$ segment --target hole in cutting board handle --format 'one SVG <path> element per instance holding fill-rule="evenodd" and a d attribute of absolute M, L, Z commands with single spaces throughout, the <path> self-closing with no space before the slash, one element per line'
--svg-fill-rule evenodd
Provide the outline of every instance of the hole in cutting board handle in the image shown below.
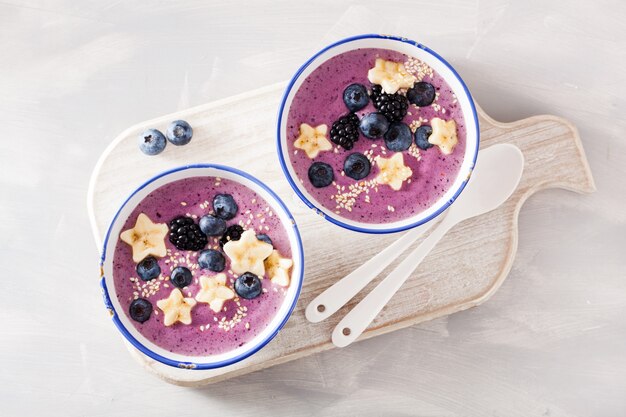
<path fill-rule="evenodd" d="M 344 328 L 343 328 L 342 333 L 344 336 L 348 336 L 352 333 L 351 332 L 350 328 L 346 328 L 348 327 Z"/>
<path fill-rule="evenodd" d="M 321 304 L 317 306 L 317 311 L 321 313 L 323 313 L 325 310 L 325 306 L 322 304 Z"/>

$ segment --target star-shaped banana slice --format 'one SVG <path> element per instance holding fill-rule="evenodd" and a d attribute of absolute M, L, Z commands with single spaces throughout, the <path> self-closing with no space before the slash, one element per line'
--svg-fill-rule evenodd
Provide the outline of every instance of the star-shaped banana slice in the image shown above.
<path fill-rule="evenodd" d="M 379 169 L 379 173 L 376 178 L 376 181 L 380 184 L 386 184 L 396 191 L 400 190 L 404 181 L 410 178 L 412 174 L 411 168 L 404 165 L 403 154 L 398 152 L 389 158 L 378 157 L 376 160 L 377 165 Z"/>
<path fill-rule="evenodd" d="M 452 153 L 458 142 L 456 124 L 454 120 L 445 121 L 436 117 L 431 120 L 432 134 L 428 137 L 428 142 L 439 147 L 442 153 L 448 155 Z"/>
<path fill-rule="evenodd" d="M 326 137 L 328 129 L 327 125 L 323 124 L 313 127 L 306 123 L 300 124 L 300 133 L 293 146 L 298 149 L 304 150 L 308 157 L 311 159 L 315 158 L 321 151 L 327 151 L 332 149 L 332 144 Z"/>
<path fill-rule="evenodd" d="M 285 287 L 288 287 L 290 283 L 290 276 L 289 271 L 293 265 L 293 261 L 288 258 L 282 258 L 277 250 L 273 250 L 270 256 L 266 259 L 264 263 L 267 274 L 272 283 Z"/>
<path fill-rule="evenodd" d="M 140 213 L 133 228 L 123 231 L 120 235 L 120 239 L 132 247 L 133 257 L 133 261 L 137 263 L 144 259 L 146 256 L 151 255 L 163 258 L 166 254 L 165 238 L 168 232 L 168 226 L 164 223 L 153 223 L 149 217 L 145 213 Z"/>
<path fill-rule="evenodd" d="M 192 298 L 184 298 L 182 293 L 179 288 L 174 288 L 167 298 L 157 301 L 157 305 L 164 313 L 164 326 L 170 326 L 177 322 L 180 322 L 184 324 L 191 324 L 192 321 L 191 316 L 191 310 L 196 305 L 196 301 Z"/>
<path fill-rule="evenodd" d="M 256 238 L 256 233 L 252 230 L 247 230 L 242 233 L 240 240 L 230 241 L 224 244 L 223 250 L 231 261 L 231 268 L 235 273 L 240 274 L 246 272 L 250 272 L 262 278 L 265 273 L 264 260 L 273 252 L 273 246 Z"/>
<path fill-rule="evenodd" d="M 371 83 L 380 85 L 385 93 L 392 94 L 396 93 L 401 88 L 410 88 L 417 80 L 415 76 L 407 72 L 403 64 L 378 58 L 375 62 L 375 66 L 368 71 L 368 78 Z"/>
<path fill-rule="evenodd" d="M 226 286 L 226 276 L 224 273 L 220 273 L 212 277 L 203 276 L 199 279 L 201 287 L 195 298 L 199 302 L 208 303 L 210 308 L 216 313 L 220 312 L 222 309 L 225 301 L 233 299 L 235 295 L 234 291 Z"/>

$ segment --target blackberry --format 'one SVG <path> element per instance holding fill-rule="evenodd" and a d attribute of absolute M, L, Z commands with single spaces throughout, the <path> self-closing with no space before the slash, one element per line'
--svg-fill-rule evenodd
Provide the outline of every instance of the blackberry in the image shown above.
<path fill-rule="evenodd" d="M 373 102 L 377 100 L 382 93 L 383 95 L 382 86 L 380 85 L 374 84 L 371 89 L 370 97 Z"/>
<path fill-rule="evenodd" d="M 355 113 L 349 113 L 349 114 L 341 117 L 333 123 L 330 133 L 330 137 L 331 141 L 347 150 L 350 150 L 358 139 L 359 133 L 358 128 L 359 120 Z"/>
<path fill-rule="evenodd" d="M 192 218 L 184 216 L 179 216 L 172 220 L 169 225 L 170 227 L 169 240 L 178 250 L 186 250 L 197 251 L 203 249 L 206 245 L 208 241 L 206 236 Z"/>
<path fill-rule="evenodd" d="M 240 239 L 242 234 L 244 230 L 242 226 L 236 224 L 228 227 L 223 235 L 219 241 L 220 245 L 222 246 L 229 241 L 235 241 Z"/>
<path fill-rule="evenodd" d="M 398 93 L 392 94 L 383 93 L 381 85 L 374 85 L 370 95 L 374 107 L 381 113 L 386 116 L 390 122 L 401 121 L 408 111 L 408 101 L 406 97 Z"/>

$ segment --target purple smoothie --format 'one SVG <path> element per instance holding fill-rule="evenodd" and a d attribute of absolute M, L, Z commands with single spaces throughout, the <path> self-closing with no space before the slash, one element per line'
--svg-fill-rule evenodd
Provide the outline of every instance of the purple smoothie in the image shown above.
<path fill-rule="evenodd" d="M 184 266 L 190 269 L 193 275 L 192 284 L 181 290 L 185 297 L 195 297 L 200 287 L 198 280 L 200 276 L 216 276 L 216 272 L 199 269 L 197 265 L 198 252 L 179 250 L 165 238 L 168 255 L 157 260 L 162 271 L 160 277 L 147 282 L 142 281 L 137 274 L 131 246 L 118 239 L 113 260 L 113 275 L 117 297 L 125 313 L 138 331 L 149 340 L 162 348 L 174 353 L 195 356 L 218 354 L 233 350 L 252 339 L 264 329 L 275 316 L 284 299 L 286 288 L 274 284 L 266 277 L 262 280 L 263 292 L 257 298 L 248 300 L 239 297 L 226 301 L 221 312 L 213 313 L 208 304 L 198 302 L 191 311 L 192 323 L 188 325 L 179 322 L 167 327 L 163 324 L 163 313 L 157 306 L 157 301 L 166 298 L 175 287 L 169 281 L 171 270 L 177 266 Z M 291 258 L 291 248 L 286 230 L 267 202 L 250 189 L 234 181 L 212 177 L 192 177 L 167 184 L 153 191 L 140 202 L 124 224 L 122 231 L 133 227 L 139 214 L 144 213 L 155 223 L 167 223 L 177 216 L 186 215 L 196 220 L 204 215 L 213 213 L 211 201 L 217 193 L 227 193 L 233 196 L 239 208 L 236 217 L 227 221 L 228 225 L 239 224 L 245 229 L 253 229 L 258 233 L 267 234 L 271 239 L 275 250 L 279 251 L 282 257 Z M 128 312 L 130 303 L 139 296 L 150 301 L 153 306 L 152 314 L 146 322 L 140 323 L 131 319 Z M 229 258 L 225 254 L 226 266 L 223 272 L 227 277 L 226 285 L 232 289 L 236 275 L 231 271 Z M 218 237 L 210 237 L 206 248 L 221 250 Z M 148 295 L 142 294 L 142 289 L 146 290 Z"/>
<path fill-rule="evenodd" d="M 351 220 L 367 223 L 388 223 L 402 220 L 420 213 L 435 203 L 453 184 L 459 172 L 465 152 L 466 130 L 461 108 L 452 90 L 443 78 L 422 62 L 395 51 L 369 48 L 349 51 L 334 57 L 323 63 L 306 78 L 294 96 L 287 119 L 287 140 L 290 159 L 298 178 L 310 195 L 325 208 Z M 372 85 L 367 76 L 368 70 L 373 68 L 377 58 L 401 63 L 421 81 L 430 82 L 436 89 L 437 97 L 430 106 L 420 108 L 410 103 L 408 111 L 402 122 L 412 127 L 413 132 L 418 124 L 429 125 L 430 120 L 435 117 L 456 122 L 458 143 L 450 155 L 444 155 L 436 145 L 427 150 L 419 150 L 414 143 L 409 150 L 403 152 L 404 164 L 412 169 L 412 178 L 404 182 L 400 191 L 395 191 L 387 185 L 373 185 L 356 196 L 348 196 L 348 201 L 353 200 L 349 210 L 337 204 L 337 200 L 344 201 L 350 186 L 360 182 L 373 182 L 379 171 L 376 164 L 372 162 L 370 174 L 360 181 L 341 175 L 345 158 L 353 152 L 365 153 L 371 161 L 378 155 L 385 158 L 393 156 L 395 152 L 387 150 L 383 139 L 371 140 L 361 134 L 353 149 L 348 151 L 334 144 L 331 151 L 322 152 L 311 161 L 304 151 L 294 148 L 294 142 L 299 135 L 299 127 L 303 122 L 313 126 L 326 124 L 329 132 L 334 121 L 349 112 L 342 98 L 344 88 L 353 83 L 359 83 L 370 89 Z M 335 183 L 323 188 L 315 188 L 309 181 L 307 171 L 314 161 L 326 162 L 333 167 Z M 376 110 L 371 102 L 366 107 L 356 112 L 359 118 Z M 422 71 L 412 71 L 416 63 Z M 409 58 L 413 65 L 406 65 Z"/>

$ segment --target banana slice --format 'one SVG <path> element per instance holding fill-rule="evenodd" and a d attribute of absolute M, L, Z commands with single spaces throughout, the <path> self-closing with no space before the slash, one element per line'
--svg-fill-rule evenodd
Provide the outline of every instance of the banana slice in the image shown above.
<path fill-rule="evenodd" d="M 220 312 L 222 309 L 225 301 L 233 299 L 235 296 L 235 292 L 226 286 L 226 276 L 224 273 L 220 273 L 212 277 L 203 276 L 199 279 L 201 288 L 198 292 L 195 298 L 198 302 L 208 303 L 210 308 L 216 313 Z"/>
<path fill-rule="evenodd" d="M 168 226 L 164 223 L 153 223 L 149 217 L 145 213 L 140 213 L 137 219 L 134 227 L 125 231 L 120 234 L 120 239 L 132 247 L 133 257 L 133 261 L 137 263 L 144 259 L 146 256 L 151 255 L 163 258 L 166 254 L 165 238 L 168 232 Z"/>
<path fill-rule="evenodd" d="M 326 137 L 328 129 L 327 125 L 324 124 L 313 127 L 305 123 L 300 125 L 300 134 L 294 143 L 294 147 L 298 149 L 304 150 L 308 157 L 311 159 L 315 158 L 321 151 L 327 151 L 332 149 L 332 144 Z"/>
<path fill-rule="evenodd" d="M 403 154 L 398 152 L 394 154 L 391 158 L 384 158 L 379 156 L 376 160 L 377 165 L 379 169 L 379 173 L 376 178 L 376 181 L 380 184 L 386 184 L 396 191 L 400 190 L 404 181 L 408 179 L 412 176 L 412 172 L 411 168 L 404 165 Z"/>
<path fill-rule="evenodd" d="M 272 283 L 285 287 L 288 287 L 290 283 L 290 276 L 289 271 L 293 265 L 293 261 L 288 258 L 282 258 L 277 250 L 273 250 L 270 256 L 265 260 L 264 265 L 268 276 Z"/>
<path fill-rule="evenodd" d="M 163 322 L 165 326 L 170 326 L 177 322 L 180 322 L 184 324 L 191 324 L 192 321 L 191 316 L 191 310 L 196 305 L 196 301 L 192 298 L 184 298 L 182 293 L 179 288 L 174 288 L 167 298 L 157 301 L 157 306 L 164 312 L 164 320 Z"/>
<path fill-rule="evenodd" d="M 458 142 L 456 127 L 456 122 L 453 120 L 445 121 L 436 117 L 431 119 L 432 134 L 428 137 L 428 142 L 439 147 L 442 153 L 448 155 L 452 153 Z"/>
<path fill-rule="evenodd" d="M 263 277 L 265 273 L 264 260 L 271 255 L 273 248 L 271 244 L 261 241 L 257 239 L 254 230 L 247 230 L 242 233 L 240 240 L 230 241 L 224 244 L 223 250 L 231 261 L 231 268 L 235 273 L 240 274 L 247 272 L 251 272 L 259 277 Z"/>
<path fill-rule="evenodd" d="M 375 66 L 368 71 L 368 78 L 371 83 L 380 85 L 385 93 L 392 94 L 396 93 L 401 88 L 410 88 L 417 80 L 415 76 L 407 72 L 403 64 L 378 58 L 375 62 Z"/>

